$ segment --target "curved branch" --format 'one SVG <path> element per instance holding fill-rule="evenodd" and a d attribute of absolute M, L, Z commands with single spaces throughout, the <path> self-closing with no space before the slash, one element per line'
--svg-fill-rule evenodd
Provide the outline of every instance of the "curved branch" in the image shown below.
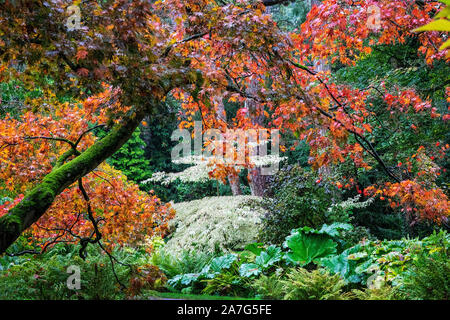
<path fill-rule="evenodd" d="M 55 167 L 52 172 L 45 176 L 41 183 L 28 192 L 22 201 L 13 208 L 5 215 L 0 218 L 0 254 L 4 253 L 9 246 L 27 229 L 41 217 L 52 204 L 56 196 L 73 183 L 93 170 L 101 163 L 117 151 L 131 136 L 145 116 L 147 108 L 142 107 L 122 121 L 122 123 L 113 128 L 109 134 L 75 158 L 66 163 Z"/>

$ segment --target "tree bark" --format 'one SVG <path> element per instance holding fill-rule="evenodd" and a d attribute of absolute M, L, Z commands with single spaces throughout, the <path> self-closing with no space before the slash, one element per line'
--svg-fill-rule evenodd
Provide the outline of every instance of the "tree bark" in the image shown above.
<path fill-rule="evenodd" d="M 229 174 L 227 178 L 231 188 L 232 194 L 234 196 L 242 195 L 242 191 L 240 185 L 239 176 L 235 174 L 231 173 L 232 174 Z M 216 100 L 217 105 L 216 110 L 218 117 L 218 119 L 222 121 L 225 124 L 227 124 L 227 116 L 223 102 L 223 97 L 221 96 L 222 97 L 217 97 Z"/>
<path fill-rule="evenodd" d="M 257 196 L 263 196 L 266 188 L 266 177 L 261 174 L 261 168 L 249 168 L 249 183 L 252 195 Z M 252 123 L 255 127 L 259 127 L 263 125 L 264 120 L 263 111 L 263 106 L 256 101 L 251 99 L 247 99 L 245 103 L 247 109 Z M 259 84 L 257 80 L 253 80 L 247 90 L 247 93 L 253 96 L 257 96 Z M 260 155 L 260 147 L 256 145 L 256 155 Z M 259 135 L 258 133 L 256 139 L 259 144 Z"/>
<path fill-rule="evenodd" d="M 66 163 L 55 167 L 52 172 L 45 176 L 41 182 L 26 194 L 23 200 L 13 208 L 7 214 L 0 218 L 0 254 L 4 253 L 7 249 L 21 234 L 41 217 L 52 204 L 56 196 L 58 195 L 65 189 L 93 170 L 105 160 L 116 152 L 130 137 L 145 116 L 145 109 L 143 108 L 124 120 L 123 119 L 122 123 L 114 127 L 107 136 L 97 142 L 92 146 L 72 160 Z"/>
<path fill-rule="evenodd" d="M 228 174 L 228 181 L 229 181 L 233 197 L 234 196 L 242 195 L 243 194 L 241 189 L 240 186 L 239 176 L 234 174 L 230 174 L 229 176 Z"/>
<path fill-rule="evenodd" d="M 259 168 L 255 168 L 253 169 L 249 169 L 250 171 L 249 175 L 250 177 L 249 182 L 251 190 L 251 194 L 255 196 L 264 196 L 264 195 L 266 188 L 267 181 L 266 180 L 266 176 L 262 175 L 261 173 L 261 169 Z"/>

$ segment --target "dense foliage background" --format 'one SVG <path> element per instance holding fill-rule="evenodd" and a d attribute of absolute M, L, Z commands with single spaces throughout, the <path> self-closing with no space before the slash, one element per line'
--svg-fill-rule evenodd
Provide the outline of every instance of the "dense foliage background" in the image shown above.
<path fill-rule="evenodd" d="M 194 164 L 172 163 L 171 150 L 178 143 L 170 138 L 185 117 L 186 104 L 171 94 L 162 103 L 162 111 L 146 116 L 127 142 L 88 178 L 90 199 L 78 190 L 66 191 L 59 203 L 61 211 L 50 210 L 46 223 L 61 222 L 67 229 L 75 217 L 58 220 L 62 211 L 89 218 L 92 208 L 86 209 L 83 200 L 96 205 L 95 216 L 116 222 L 105 227 L 110 237 L 104 242 L 83 240 L 93 231 L 82 225 L 75 240 L 51 241 L 57 230 L 38 227 L 24 233 L 0 259 L 0 299 L 147 299 L 157 297 L 211 298 L 372 300 L 429 299 L 448 300 L 450 291 L 449 227 L 448 216 L 439 221 L 417 218 L 410 210 L 418 211 L 417 207 L 406 209 L 382 194 L 387 178 L 386 169 L 407 182 L 416 177 L 425 185 L 449 195 L 449 154 L 450 134 L 448 123 L 450 84 L 450 66 L 445 59 L 426 61 L 418 37 L 407 37 L 405 41 L 371 45 L 372 51 L 361 54 L 354 65 L 345 64 L 338 59 L 328 61 L 325 66 L 331 70 L 328 82 L 358 90 L 374 89 L 365 99 L 373 116 L 364 120 L 365 136 L 385 163 L 369 159 L 367 167 L 358 167 L 353 157 L 317 168 L 311 154 L 312 142 L 295 131 L 282 130 L 282 144 L 285 149 L 279 171 L 264 182 L 264 194 L 255 196 L 251 178 L 252 168 L 245 168 L 236 174 L 240 194 L 236 195 L 226 179 L 184 180 L 182 173 Z M 39 101 L 48 95 L 45 88 L 38 86 L 31 90 L 16 78 L 0 82 L 0 118 L 4 121 L 22 120 L 30 111 L 31 101 Z M 283 32 L 300 33 L 300 25 L 305 22 L 313 4 L 321 5 L 319 1 L 291 1 L 269 8 L 272 18 Z M 0 216 L 6 214 L 40 176 L 36 176 L 20 185 L 15 185 L 3 176 L 0 180 Z M 394 93 L 410 89 L 415 91 L 408 99 L 418 96 L 430 102 L 433 116 L 428 112 L 416 112 L 413 107 L 395 113 L 389 101 L 397 99 Z M 67 287 L 67 267 L 74 264 L 81 268 L 81 290 L 72 290 Z M 238 116 L 241 104 L 230 98 L 222 100 L 225 114 Z M 112 127 L 96 127 L 87 120 L 92 140 L 107 136 Z M 52 98 L 62 105 L 75 100 L 71 92 L 59 93 Z M 179 178 L 164 183 L 154 177 L 163 172 L 167 175 L 179 174 Z M 356 135 L 349 135 L 347 145 L 358 143 Z M 379 186 L 380 191 L 373 194 L 365 190 L 372 186 Z M 190 120 L 202 120 L 201 108 Z M 49 115 L 54 111 L 43 109 L 42 114 Z M 49 162 L 56 163 L 57 152 Z M 113 194 L 118 202 L 108 200 Z M 29 118 L 28 122 L 41 120 Z"/>

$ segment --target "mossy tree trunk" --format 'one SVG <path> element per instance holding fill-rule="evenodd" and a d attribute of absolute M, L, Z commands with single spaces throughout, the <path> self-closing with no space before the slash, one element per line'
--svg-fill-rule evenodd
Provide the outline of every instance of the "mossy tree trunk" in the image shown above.
<path fill-rule="evenodd" d="M 0 218 L 0 254 L 4 253 L 7 249 L 21 234 L 41 217 L 52 204 L 56 196 L 60 194 L 62 191 L 93 170 L 104 161 L 113 154 L 129 139 L 144 117 L 146 109 L 142 108 L 124 120 L 112 129 L 109 134 L 72 160 L 64 164 L 60 164 L 56 165 L 52 172 L 45 176 L 41 182 L 26 194 L 23 200 L 13 208 L 7 214 Z"/>

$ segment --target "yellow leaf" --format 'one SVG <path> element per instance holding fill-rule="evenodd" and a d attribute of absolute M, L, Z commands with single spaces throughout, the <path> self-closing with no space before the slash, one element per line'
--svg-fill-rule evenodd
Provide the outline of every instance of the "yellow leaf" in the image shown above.
<path fill-rule="evenodd" d="M 436 18 L 450 18 L 450 6 L 448 6 L 445 8 L 434 17 Z"/>
<path fill-rule="evenodd" d="M 440 48 L 440 50 L 443 50 L 450 47 L 450 39 L 448 39 Z"/>
<path fill-rule="evenodd" d="M 450 21 L 445 19 L 440 19 L 431 22 L 426 25 L 425 25 L 414 30 L 413 29 L 414 32 L 427 31 L 446 31 L 450 32 Z"/>

